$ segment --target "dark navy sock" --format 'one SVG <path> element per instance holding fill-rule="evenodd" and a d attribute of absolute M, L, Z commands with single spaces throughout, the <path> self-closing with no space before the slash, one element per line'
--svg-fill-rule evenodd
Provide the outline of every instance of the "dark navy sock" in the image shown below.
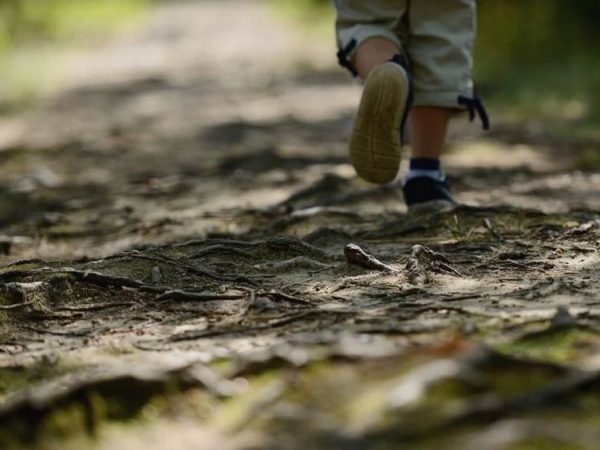
<path fill-rule="evenodd" d="M 413 178 L 422 177 L 427 177 L 440 182 L 445 181 L 445 176 L 441 168 L 440 160 L 433 158 L 412 158 L 410 161 L 409 170 L 404 181 L 406 182 Z"/>
<path fill-rule="evenodd" d="M 421 157 L 417 158 L 411 158 L 410 163 L 409 170 L 418 170 L 437 171 L 441 170 L 441 165 L 440 160 L 435 158 L 430 158 Z"/>

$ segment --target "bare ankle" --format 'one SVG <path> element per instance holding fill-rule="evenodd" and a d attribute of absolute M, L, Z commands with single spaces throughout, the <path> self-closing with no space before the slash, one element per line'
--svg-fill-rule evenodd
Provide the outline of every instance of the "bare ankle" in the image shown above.
<path fill-rule="evenodd" d="M 391 41 L 385 38 L 379 37 L 373 37 L 363 42 L 356 51 L 353 61 L 354 66 L 360 78 L 365 80 L 371 71 L 372 70 L 379 65 L 393 58 L 393 56 L 399 53 L 398 47 Z"/>
<path fill-rule="evenodd" d="M 423 106 L 416 106 L 412 109 L 410 118 L 411 130 L 412 156 L 418 158 L 440 158 L 444 150 L 448 125 L 452 113 L 450 109 L 437 107 Z"/>

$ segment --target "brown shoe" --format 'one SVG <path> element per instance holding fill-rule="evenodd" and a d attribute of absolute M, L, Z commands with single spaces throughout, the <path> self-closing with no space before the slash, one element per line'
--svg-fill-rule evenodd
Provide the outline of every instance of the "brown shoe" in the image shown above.
<path fill-rule="evenodd" d="M 399 169 L 401 154 L 401 129 L 408 109 L 410 86 L 409 76 L 402 66 L 394 62 L 387 62 L 373 69 L 367 78 L 364 87 L 362 97 L 354 123 L 350 144 L 350 159 L 358 175 L 365 180 L 373 183 L 382 184 L 392 181 L 396 178 Z"/>

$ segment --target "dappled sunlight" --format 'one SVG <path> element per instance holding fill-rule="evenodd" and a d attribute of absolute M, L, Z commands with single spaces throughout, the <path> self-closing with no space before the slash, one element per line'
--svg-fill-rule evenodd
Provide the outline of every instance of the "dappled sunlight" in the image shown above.
<path fill-rule="evenodd" d="M 503 169 L 526 168 L 533 171 L 540 172 L 555 170 L 560 167 L 559 163 L 552 160 L 552 156 L 545 149 L 524 144 L 510 145 L 504 142 L 487 140 L 479 140 L 472 142 L 462 142 L 451 147 L 450 151 L 446 158 L 447 167 L 463 169 L 488 168 Z"/>

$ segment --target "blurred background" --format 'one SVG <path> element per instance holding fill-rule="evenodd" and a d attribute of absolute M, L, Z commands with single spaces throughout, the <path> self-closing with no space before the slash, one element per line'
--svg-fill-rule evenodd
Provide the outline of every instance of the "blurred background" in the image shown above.
<path fill-rule="evenodd" d="M 594 0 L 575 0 L 567 2 L 558 0 L 479 0 L 480 31 L 476 55 L 476 77 L 480 90 L 495 106 L 508 109 L 521 118 L 534 116 L 555 121 L 571 132 L 575 123 L 582 137 L 593 133 L 594 123 L 600 120 L 600 34 L 598 27 L 600 16 L 600 4 Z M 26 104 L 57 79 L 61 63 L 73 47 L 94 46 L 123 26 L 139 23 L 158 0 L 0 0 L 0 70 L 3 76 L 0 91 L 0 111 Z M 320 34 L 326 39 L 332 39 L 331 32 L 333 13 L 329 0 L 266 0 L 273 9 L 308 32 Z"/>
<path fill-rule="evenodd" d="M 2 75 L 0 90 L 0 113 L 8 109 L 24 107 L 44 93 L 56 82 L 67 59 L 75 49 L 97 45 L 108 38 L 117 29 L 140 20 L 150 6 L 147 0 L 46 0 L 42 1 L 30 0 L 0 0 L 0 71 Z"/>
<path fill-rule="evenodd" d="M 598 28 L 600 17 L 600 3 L 594 0 L 575 0 L 567 2 L 556 0 L 532 0 L 525 2 L 517 0 L 479 0 L 479 32 L 476 50 L 476 80 L 480 91 L 498 107 L 512 108 L 514 112 L 524 115 L 534 115 L 550 119 L 560 119 L 591 125 L 600 119 L 600 32 Z M 333 20 L 329 0 L 275 0 L 274 2 L 306 25 L 315 27 L 315 23 L 319 23 L 321 29 Z"/>
<path fill-rule="evenodd" d="M 113 242 L 102 251 L 107 253 L 145 239 L 135 223 L 154 229 L 153 240 L 214 231 L 244 231 L 244 226 L 197 220 L 229 207 L 267 208 L 333 173 L 360 190 L 346 156 L 347 136 L 361 90 L 335 61 L 334 10 L 328 0 L 43 0 L 0 0 L 0 224 L 8 235 L 45 236 L 54 244 L 65 237 L 94 237 L 90 246 L 77 244 L 77 251 L 98 250 L 97 242 Z M 480 96 L 485 100 L 493 120 L 493 130 L 485 134 L 464 119 L 455 121 L 446 162 L 461 201 L 478 205 L 501 204 L 561 212 L 577 206 L 596 208 L 598 180 L 591 175 L 600 168 L 600 31 L 600 4 L 595 0 L 480 0 L 475 79 Z M 402 201 L 395 197 L 381 202 L 377 211 L 402 211 Z M 56 245 L 43 251 L 38 244 L 28 255 L 59 255 Z M 63 251 L 73 252 L 72 240 Z"/>
<path fill-rule="evenodd" d="M 596 0 L 479 0 L 479 38 L 476 50 L 476 83 L 492 117 L 492 131 L 484 132 L 463 115 L 454 120 L 444 165 L 461 206 L 440 215 L 407 214 L 399 182 L 377 187 L 359 180 L 348 160 L 348 138 L 362 88 L 336 63 L 333 7 L 325 0 L 0 0 L 0 282 L 0 395 L 58 375 L 115 368 L 159 367 L 179 361 L 214 361 L 217 372 L 250 377 L 248 396 L 220 401 L 237 383 L 210 382 L 209 396 L 201 389 L 143 407 L 143 420 L 122 423 L 99 448 L 172 448 L 188 430 L 192 444 L 211 442 L 196 421 L 210 416 L 209 427 L 237 432 L 254 426 L 271 439 L 311 449 L 293 436 L 297 423 L 308 424 L 306 439 L 326 438 L 323 448 L 362 447 L 358 436 L 375 436 L 389 425 L 394 444 L 426 426 L 459 428 L 470 440 L 448 444 L 445 433 L 436 437 L 444 448 L 470 449 L 563 448 L 598 448 L 598 372 L 583 376 L 582 368 L 598 370 L 598 303 L 600 280 L 600 2 Z M 96 430 L 105 412 L 124 419 L 156 388 L 119 378 L 90 391 L 70 390 L 75 403 L 49 400 L 58 407 L 56 440 L 44 438 L 54 422 L 44 421 L 39 434 L 21 424 L 30 422 L 30 407 L 16 405 L 22 421 L 0 420 L 0 447 L 13 436 L 2 431 L 5 422 L 29 439 L 39 438 L 44 449 L 82 448 L 63 445 L 59 438 L 79 426 Z M 353 241 L 402 273 L 380 274 L 346 263 L 343 248 Z M 340 370 L 328 371 L 325 359 L 306 367 L 304 346 L 329 346 Z M 227 355 L 275 348 L 271 362 L 251 362 L 242 373 Z M 226 294 L 240 283 L 250 302 L 206 302 L 194 293 Z M 515 361 L 473 350 L 472 339 L 519 358 Z M 397 349 L 407 349 L 393 365 L 380 365 L 378 359 Z M 495 422 L 478 433 L 467 421 L 481 416 Z M 147 291 L 146 282 L 168 290 L 176 303 Z M 560 411 L 535 411 L 535 405 L 560 404 Z M 362 357 L 375 363 L 353 372 Z M 421 448 L 442 448 L 427 437 Z M 290 357 L 290 371 L 279 363 L 283 354 Z M 335 441 L 320 431 L 322 426 L 335 431 Z M 119 401 L 130 385 L 137 394 Z M 168 377 L 169 398 L 178 382 Z M 34 393 L 35 420 L 42 416 Z M 192 294 L 185 305 L 177 292 Z M 208 448 L 239 448 L 215 443 Z M 106 275 L 87 277 L 89 269 Z M 298 406 L 304 398 L 314 409 Z M 329 402 L 329 393 L 345 402 Z M 302 365 L 310 378 L 299 377 Z"/>

